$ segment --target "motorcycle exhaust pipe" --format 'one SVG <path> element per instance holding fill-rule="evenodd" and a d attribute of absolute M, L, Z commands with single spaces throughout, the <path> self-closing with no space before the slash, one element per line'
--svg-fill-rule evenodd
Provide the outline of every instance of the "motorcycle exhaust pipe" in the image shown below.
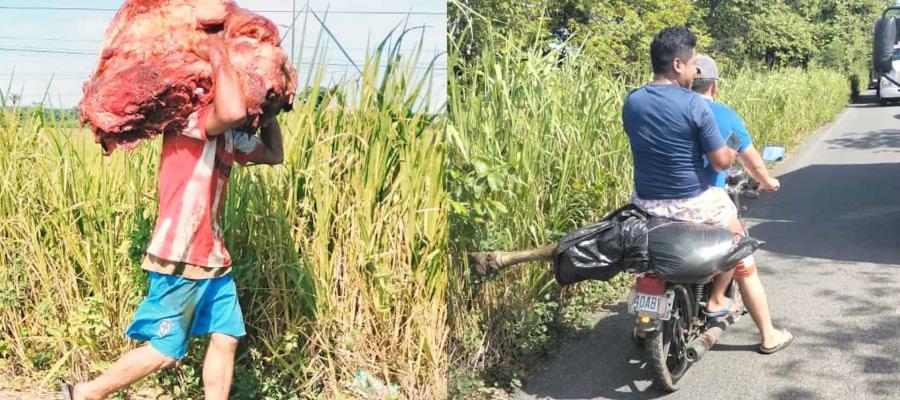
<path fill-rule="evenodd" d="M 720 338 L 727 327 L 727 324 L 717 324 L 717 325 L 707 330 L 699 337 L 690 342 L 687 346 L 685 356 L 688 361 L 693 363 L 699 361 L 715 344 Z"/>

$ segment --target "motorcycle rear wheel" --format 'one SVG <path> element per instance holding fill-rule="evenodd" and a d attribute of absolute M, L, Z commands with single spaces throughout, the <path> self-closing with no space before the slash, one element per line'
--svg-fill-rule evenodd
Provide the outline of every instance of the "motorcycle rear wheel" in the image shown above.
<path fill-rule="evenodd" d="M 673 392 L 679 389 L 677 383 L 683 376 L 691 364 L 686 358 L 685 353 L 692 317 L 691 297 L 686 287 L 681 285 L 673 286 L 674 294 L 674 300 L 672 316 L 668 321 L 664 321 L 660 330 L 650 333 L 646 339 L 645 346 L 649 356 L 649 362 L 653 368 L 658 382 L 665 391 Z"/>

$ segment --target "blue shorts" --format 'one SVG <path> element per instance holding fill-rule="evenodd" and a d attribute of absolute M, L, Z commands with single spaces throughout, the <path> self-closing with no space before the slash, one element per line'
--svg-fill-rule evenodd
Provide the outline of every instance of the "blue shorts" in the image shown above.
<path fill-rule="evenodd" d="M 131 323 L 125 334 L 138 341 L 148 341 L 153 348 L 170 358 L 178 360 L 182 359 L 186 354 L 190 337 L 214 333 L 224 334 L 237 338 L 246 334 L 235 285 L 231 274 L 212 279 L 194 280 L 186 279 L 179 276 L 149 272 L 150 287 L 147 296 L 138 308 Z"/>

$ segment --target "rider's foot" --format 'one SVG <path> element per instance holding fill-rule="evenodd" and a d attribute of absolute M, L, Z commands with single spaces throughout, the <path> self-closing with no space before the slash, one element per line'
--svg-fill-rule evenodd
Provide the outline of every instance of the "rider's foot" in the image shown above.
<path fill-rule="evenodd" d="M 781 350 L 789 346 L 794 340 L 792 333 L 785 329 L 775 330 L 773 334 L 767 335 L 759 346 L 759 351 L 765 354 L 770 354 Z"/>
<path fill-rule="evenodd" d="M 733 300 L 729 299 L 722 303 L 717 303 L 710 299 L 703 311 L 706 316 L 714 318 L 719 317 L 724 317 L 741 311 L 742 305 L 734 302 Z"/>

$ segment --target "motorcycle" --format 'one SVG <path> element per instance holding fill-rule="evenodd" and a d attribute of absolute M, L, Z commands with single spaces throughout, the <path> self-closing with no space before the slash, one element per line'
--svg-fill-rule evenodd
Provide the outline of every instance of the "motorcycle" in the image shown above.
<path fill-rule="evenodd" d="M 712 289 L 711 281 L 686 284 L 668 282 L 650 273 L 640 273 L 635 276 L 635 285 L 627 299 L 628 311 L 636 317 L 636 333 L 644 336 L 643 342 L 658 382 L 664 390 L 672 392 L 679 390 L 678 383 L 691 366 L 704 357 L 729 326 L 737 322 L 746 311 L 739 311 L 724 317 L 707 317 L 703 312 Z M 739 217 L 746 212 L 746 207 L 742 205 L 741 198 L 759 198 L 758 185 L 739 165 L 728 170 L 726 181 L 726 190 L 738 210 Z M 766 146 L 763 150 L 763 161 L 780 161 L 785 153 L 781 146 Z M 740 304 L 740 291 L 733 279 L 726 291 L 726 296 L 736 304 Z"/>

